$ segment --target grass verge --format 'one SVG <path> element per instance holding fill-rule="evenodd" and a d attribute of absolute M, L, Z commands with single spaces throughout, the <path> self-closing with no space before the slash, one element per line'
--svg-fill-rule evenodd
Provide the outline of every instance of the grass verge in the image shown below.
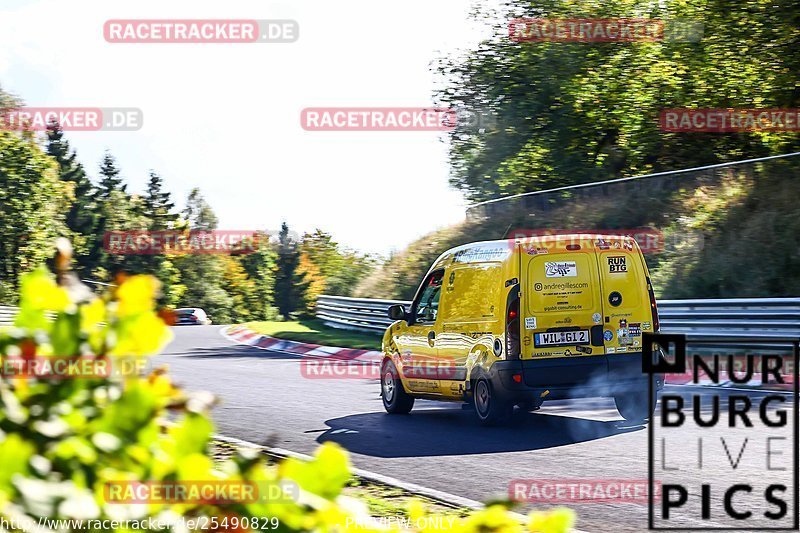
<path fill-rule="evenodd" d="M 244 323 L 243 326 L 264 335 L 288 340 L 332 346 L 372 350 L 381 350 L 381 336 L 377 334 L 362 333 L 350 330 L 328 327 L 318 320 L 313 319 L 294 321 L 260 321 Z"/>
<path fill-rule="evenodd" d="M 431 513 L 438 513 L 461 517 L 467 516 L 471 510 L 465 507 L 449 504 L 407 492 L 400 488 L 379 483 L 374 483 L 354 476 L 344 489 L 342 494 L 356 499 L 366 504 L 371 516 L 376 518 L 385 517 L 399 517 L 408 518 L 408 508 L 412 500 L 421 501 Z M 235 444 L 215 439 L 212 443 L 213 458 L 217 463 L 234 454 L 237 448 Z M 281 460 L 262 449 L 261 453 L 267 458 L 268 463 L 274 463 Z"/>

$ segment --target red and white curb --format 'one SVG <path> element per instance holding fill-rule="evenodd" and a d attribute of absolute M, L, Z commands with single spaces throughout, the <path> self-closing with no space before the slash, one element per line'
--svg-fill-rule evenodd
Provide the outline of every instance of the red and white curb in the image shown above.
<path fill-rule="evenodd" d="M 304 358 L 301 362 L 301 371 L 304 377 L 315 379 L 380 379 L 380 364 L 384 356 L 381 351 L 325 346 L 280 339 L 261 334 L 241 326 L 233 326 L 228 328 L 221 328 L 220 333 L 226 338 L 234 343 L 251 346 L 260 349 L 300 356 Z"/>

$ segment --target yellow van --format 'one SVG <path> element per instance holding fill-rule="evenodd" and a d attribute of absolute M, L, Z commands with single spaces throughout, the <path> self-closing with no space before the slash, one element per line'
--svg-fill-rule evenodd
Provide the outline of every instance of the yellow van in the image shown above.
<path fill-rule="evenodd" d="M 401 304 L 390 307 L 388 316 L 396 321 L 386 329 L 382 340 L 381 395 L 387 413 L 409 413 L 416 398 L 470 402 L 481 424 L 489 425 L 506 420 L 515 406 L 526 411 L 537 409 L 544 400 L 599 396 L 613 397 L 620 414 L 627 420 L 643 420 L 649 417 L 648 382 L 642 371 L 642 332 L 658 332 L 659 319 L 649 273 L 639 246 L 631 237 L 580 234 L 539 237 L 522 241 L 489 241 L 464 245 L 444 252 L 434 263 L 419 288 L 408 313 Z M 657 376 L 655 391 L 663 387 L 663 376 Z"/>

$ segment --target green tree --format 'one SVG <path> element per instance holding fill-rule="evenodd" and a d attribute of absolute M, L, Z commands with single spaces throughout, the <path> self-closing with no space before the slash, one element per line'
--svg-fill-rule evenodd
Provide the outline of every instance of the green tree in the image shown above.
<path fill-rule="evenodd" d="M 174 229 L 180 215 L 174 211 L 175 206 L 171 199 L 171 194 L 163 189 L 163 179 L 156 173 L 151 170 L 145 193 L 136 203 L 136 211 L 148 231 L 160 231 Z M 173 306 L 178 302 L 186 290 L 180 279 L 180 272 L 175 266 L 170 257 L 163 254 L 129 256 L 124 264 L 128 271 L 136 273 L 148 273 L 157 277 L 163 286 L 159 302 L 164 305 Z"/>
<path fill-rule="evenodd" d="M 163 179 L 151 170 L 140 213 L 149 220 L 149 230 L 164 230 L 172 227 L 174 223 L 178 220 L 179 215 L 173 212 L 175 206 L 171 199 L 171 194 L 167 191 L 163 190 Z"/>
<path fill-rule="evenodd" d="M 68 232 L 63 215 L 68 209 L 70 189 L 59 178 L 59 168 L 55 161 L 44 152 L 32 136 L 13 132 L 0 128 L 0 302 L 11 303 L 15 302 L 20 275 L 32 270 L 53 255 L 53 241 L 56 236 L 66 236 Z"/>
<path fill-rule="evenodd" d="M 258 287 L 254 279 L 250 278 L 245 270 L 239 257 L 222 256 L 225 266 L 223 277 L 226 290 L 231 300 L 229 316 L 232 323 L 240 323 L 264 318 L 259 315 L 259 298 Z"/>
<path fill-rule="evenodd" d="M 225 258 L 215 254 L 184 254 L 175 257 L 174 263 L 180 272 L 181 283 L 185 288 L 179 300 L 179 305 L 183 307 L 202 307 L 216 323 L 231 323 L 234 302 L 226 290 L 225 276 L 229 265 Z M 189 230 L 215 230 L 218 222 L 217 216 L 198 188 L 190 190 L 183 213 L 185 225 Z"/>
<path fill-rule="evenodd" d="M 344 296 L 350 296 L 359 282 L 369 274 L 375 267 L 375 260 L 369 256 L 360 254 L 350 250 L 344 249 L 328 233 L 318 229 L 311 233 L 307 233 L 303 235 L 299 248 L 300 255 L 298 271 L 304 281 L 305 291 L 302 300 L 307 313 L 313 314 L 317 297 L 323 293 Z"/>
<path fill-rule="evenodd" d="M 100 180 L 95 192 L 96 226 L 96 238 L 93 242 L 86 261 L 93 278 L 103 280 L 109 280 L 116 274 L 125 271 L 126 260 L 135 265 L 135 261 L 126 256 L 112 255 L 107 252 L 104 245 L 104 240 L 107 233 L 113 231 L 126 231 L 146 229 L 144 221 L 138 214 L 141 209 L 137 204 L 141 205 L 141 201 L 130 197 L 127 192 L 127 187 L 120 175 L 120 170 L 114 157 L 108 151 L 104 156 L 100 166 Z"/>
<path fill-rule="evenodd" d="M 193 188 L 189 193 L 183 215 L 188 222 L 191 229 L 198 230 L 213 230 L 217 228 L 218 223 L 218 219 L 210 205 L 203 196 L 199 188 Z"/>
<path fill-rule="evenodd" d="M 656 3 L 639 0 L 593 0 L 577 3 L 571 0 L 506 0 L 498 12 L 496 34 L 467 54 L 441 60 L 438 69 L 443 83 L 437 95 L 441 104 L 466 108 L 482 119 L 492 117 L 488 128 L 480 128 L 470 121 L 460 121 L 449 137 L 453 185 L 464 191 L 472 201 L 572 184 L 799 150 L 798 136 L 762 132 L 727 134 L 705 133 L 664 133 L 659 128 L 660 111 L 669 107 L 798 107 L 800 96 L 796 82 L 800 68 L 800 50 L 794 45 L 798 7 L 790 1 L 745 0 L 734 5 L 720 0 Z M 573 18 L 647 17 L 665 20 L 667 29 L 678 18 L 702 22 L 705 31 L 700 42 L 665 41 L 645 43 L 616 43 L 514 42 L 508 36 L 508 22 L 515 17 Z M 478 16 L 488 18 L 492 13 L 480 12 Z"/>
<path fill-rule="evenodd" d="M 298 267 L 300 260 L 300 253 L 298 249 L 298 244 L 290 235 L 288 225 L 283 221 L 278 237 L 275 285 L 275 304 L 280 314 L 287 319 L 296 311 L 302 307 L 305 288 L 302 277 L 298 272 Z"/>
<path fill-rule="evenodd" d="M 270 244 L 269 237 L 266 233 L 260 232 L 257 236 L 257 246 L 254 252 L 240 256 L 241 263 L 248 277 L 255 282 L 256 299 L 251 310 L 256 320 L 268 320 L 276 318 L 277 310 L 274 306 L 275 296 L 275 279 L 277 254 Z"/>
<path fill-rule="evenodd" d="M 356 288 L 360 282 L 371 274 L 378 267 L 378 262 L 377 258 L 369 254 L 361 254 L 352 250 L 344 249 L 346 250 L 340 250 L 341 264 L 340 268 L 330 274 L 326 281 L 326 293 L 331 295 L 352 296 Z"/>
<path fill-rule="evenodd" d="M 96 228 L 96 213 L 94 197 L 95 188 L 85 171 L 82 164 L 77 160 L 77 154 L 70 147 L 59 124 L 54 122 L 47 128 L 47 153 L 57 161 L 59 168 L 59 177 L 70 189 L 71 202 L 65 216 L 66 225 L 72 233 L 72 241 L 76 252 L 78 273 L 82 275 L 89 274 L 88 265 L 86 261 L 87 255 L 97 237 Z"/>
<path fill-rule="evenodd" d="M 97 198 L 101 201 L 107 201 L 111 200 L 115 192 L 127 193 L 127 186 L 124 181 L 120 176 L 120 170 L 117 165 L 116 159 L 108 152 L 106 152 L 101 163 L 100 170 L 101 177 L 98 189 Z"/>
<path fill-rule="evenodd" d="M 232 322 L 232 314 L 233 300 L 224 287 L 227 262 L 225 257 L 216 255 L 196 254 L 177 255 L 174 262 L 180 273 L 181 284 L 186 287 L 178 302 L 179 307 L 201 307 L 207 312 L 214 322 L 223 324 Z"/>

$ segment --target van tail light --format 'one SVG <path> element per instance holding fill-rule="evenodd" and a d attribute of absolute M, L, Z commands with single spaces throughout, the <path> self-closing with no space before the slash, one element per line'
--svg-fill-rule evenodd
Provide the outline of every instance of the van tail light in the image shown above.
<path fill-rule="evenodd" d="M 506 359 L 519 359 L 520 353 L 520 333 L 519 310 L 520 300 L 518 294 L 507 305 L 505 334 L 506 342 Z"/>
<path fill-rule="evenodd" d="M 660 328 L 660 321 L 658 313 L 657 304 L 651 282 L 649 278 L 647 278 L 647 283 L 652 315 L 653 325 L 653 332 L 659 332 Z"/>

